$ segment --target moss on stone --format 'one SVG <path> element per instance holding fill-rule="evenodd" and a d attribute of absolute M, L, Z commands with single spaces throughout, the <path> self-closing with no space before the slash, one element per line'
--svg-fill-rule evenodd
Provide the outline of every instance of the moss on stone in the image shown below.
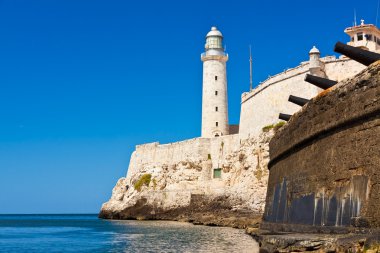
<path fill-rule="evenodd" d="M 275 124 L 268 125 L 262 128 L 263 133 L 264 132 L 268 132 L 273 129 L 274 130 L 276 131 L 286 124 L 286 122 L 282 121 L 280 122 L 279 122 Z"/>
<path fill-rule="evenodd" d="M 262 129 L 263 132 L 268 132 L 275 127 L 274 126 L 273 124 L 270 125 L 264 126 Z"/>
<path fill-rule="evenodd" d="M 143 185 L 148 186 L 149 186 L 151 179 L 152 175 L 150 174 L 143 174 L 138 181 L 134 184 L 134 188 L 138 191 L 140 192 Z"/>
<path fill-rule="evenodd" d="M 286 122 L 282 121 L 280 122 L 279 122 L 273 126 L 274 130 L 276 131 L 286 124 Z"/>

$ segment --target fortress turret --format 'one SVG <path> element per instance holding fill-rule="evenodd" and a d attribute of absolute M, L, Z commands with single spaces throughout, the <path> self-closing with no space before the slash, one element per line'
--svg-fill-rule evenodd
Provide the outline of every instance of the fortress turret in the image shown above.
<path fill-rule="evenodd" d="M 313 75 L 323 77 L 325 76 L 324 70 L 324 66 L 323 62 L 320 61 L 320 52 L 314 45 L 313 47 L 309 53 L 309 65 L 310 73 Z"/>
<path fill-rule="evenodd" d="M 348 45 L 361 48 L 367 50 L 379 53 L 380 51 L 380 31 L 375 25 L 371 24 L 365 24 L 363 18 L 360 25 L 355 26 L 347 28 L 346 28 L 344 32 L 350 36 L 350 42 L 347 43 Z"/>
<path fill-rule="evenodd" d="M 201 59 L 203 62 L 203 85 L 202 108 L 202 132 L 201 136 L 207 138 L 220 136 L 229 134 L 228 113 L 227 90 L 226 64 L 228 57 L 223 47 L 223 37 L 221 32 L 216 27 L 212 27 L 210 32 L 206 36 L 205 52 L 201 54 Z"/>

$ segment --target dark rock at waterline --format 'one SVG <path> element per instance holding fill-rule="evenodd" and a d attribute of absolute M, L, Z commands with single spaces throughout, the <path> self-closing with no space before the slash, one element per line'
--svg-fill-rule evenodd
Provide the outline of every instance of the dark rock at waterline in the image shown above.
<path fill-rule="evenodd" d="M 260 252 L 268 252 L 266 253 L 279 252 L 287 253 L 294 252 L 369 252 L 380 252 L 380 231 L 374 231 L 364 234 L 356 234 L 352 233 L 346 234 L 330 234 L 308 233 L 273 232 L 260 229 L 246 229 L 246 232 L 252 236 L 255 240 L 259 242 L 260 248 Z"/>
<path fill-rule="evenodd" d="M 130 219 L 147 220 L 163 220 L 186 221 L 195 224 L 213 226 L 227 226 L 237 228 L 246 228 L 247 226 L 258 227 L 261 220 L 261 215 L 248 210 L 241 209 L 237 210 L 232 209 L 232 206 L 223 195 L 212 200 L 202 195 L 192 196 L 192 200 L 189 206 L 174 208 L 166 210 L 155 207 L 147 203 L 147 199 L 143 198 L 139 199 L 134 206 L 131 206 L 121 211 L 114 212 L 112 211 L 102 209 L 99 214 L 99 218 L 108 219 L 113 219 L 126 220 Z"/>

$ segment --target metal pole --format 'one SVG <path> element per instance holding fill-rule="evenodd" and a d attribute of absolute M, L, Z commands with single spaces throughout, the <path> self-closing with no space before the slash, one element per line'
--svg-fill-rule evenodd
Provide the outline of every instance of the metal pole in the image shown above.
<path fill-rule="evenodd" d="M 253 87 L 252 86 L 252 62 L 251 49 L 251 45 L 249 46 L 250 54 L 250 61 L 249 59 L 250 63 L 250 91 L 251 91 Z"/>

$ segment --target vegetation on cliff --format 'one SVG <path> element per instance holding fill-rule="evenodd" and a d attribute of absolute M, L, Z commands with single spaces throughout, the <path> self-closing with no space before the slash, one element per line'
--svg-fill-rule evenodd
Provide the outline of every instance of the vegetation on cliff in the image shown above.
<path fill-rule="evenodd" d="M 273 129 L 276 131 L 281 128 L 281 127 L 285 125 L 286 122 L 282 121 L 280 122 L 279 122 L 276 124 L 274 124 L 268 125 L 262 128 L 263 133 L 264 132 L 268 132 Z"/>
<path fill-rule="evenodd" d="M 152 175 L 150 174 L 143 174 L 139 179 L 134 185 L 134 188 L 139 192 L 141 191 L 141 187 L 144 185 L 146 186 L 150 186 L 148 185 L 150 184 Z"/>

